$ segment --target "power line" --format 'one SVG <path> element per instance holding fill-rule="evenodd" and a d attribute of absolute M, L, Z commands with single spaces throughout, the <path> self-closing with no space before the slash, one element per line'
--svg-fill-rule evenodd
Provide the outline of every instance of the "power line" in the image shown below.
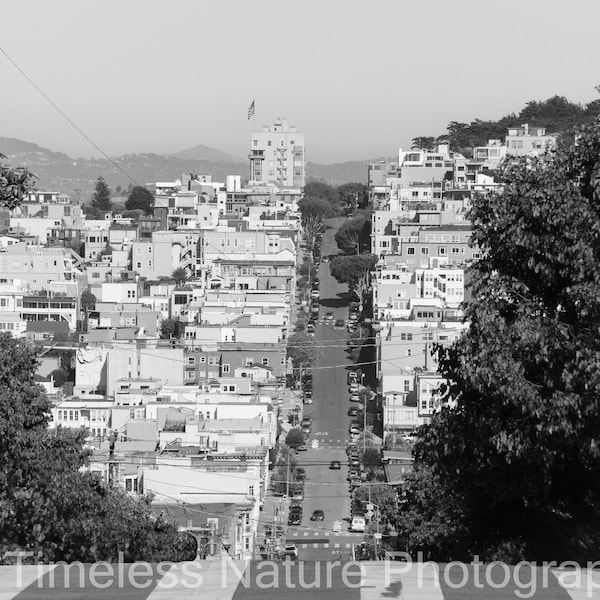
<path fill-rule="evenodd" d="M 3 48 L 0 47 L 0 51 L 7 59 L 51 106 L 84 138 L 107 159 L 107 161 L 122 173 L 137 186 L 141 185 L 124 170 L 110 157 L 79 127 L 51 100 L 48 96 L 6 52 Z"/>

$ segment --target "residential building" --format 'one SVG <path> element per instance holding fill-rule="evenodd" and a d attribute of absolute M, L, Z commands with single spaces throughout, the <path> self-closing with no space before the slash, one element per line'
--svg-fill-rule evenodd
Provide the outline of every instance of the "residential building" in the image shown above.
<path fill-rule="evenodd" d="M 281 186 L 301 188 L 305 185 L 306 177 L 304 132 L 297 131 L 295 126 L 288 125 L 287 119 L 278 118 L 272 126 L 264 125 L 261 131 L 254 131 L 251 136 L 250 161 L 250 182 L 274 182 Z"/>
<path fill-rule="evenodd" d="M 544 127 L 531 127 L 527 124 L 524 124 L 519 127 L 510 127 L 505 138 L 506 152 L 508 156 L 516 156 L 541 155 L 556 147 L 556 136 L 547 135 Z"/>

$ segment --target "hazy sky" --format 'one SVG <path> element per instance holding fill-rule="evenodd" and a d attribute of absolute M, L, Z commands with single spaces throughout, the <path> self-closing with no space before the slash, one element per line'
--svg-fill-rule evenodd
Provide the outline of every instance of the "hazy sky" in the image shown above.
<path fill-rule="evenodd" d="M 526 102 L 560 95 L 582 104 L 599 97 L 594 87 L 600 83 L 600 2 L 596 0 L 454 0 L 100 0 L 5 0 L 1 5 L 2 30 L 0 47 L 88 137 L 110 156 L 142 152 L 169 153 L 204 144 L 243 158 L 248 154 L 252 120 L 247 120 L 248 105 L 256 99 L 256 128 L 281 116 L 305 132 L 307 160 L 325 163 L 393 155 L 418 135 L 442 135 L 451 120 L 494 119 L 522 109 Z M 76 157 L 100 155 L 35 89 L 0 52 L 0 136 L 20 138 Z"/>

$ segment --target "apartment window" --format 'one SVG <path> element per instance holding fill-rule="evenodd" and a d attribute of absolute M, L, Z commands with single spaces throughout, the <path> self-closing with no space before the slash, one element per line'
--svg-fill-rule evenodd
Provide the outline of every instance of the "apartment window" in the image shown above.
<path fill-rule="evenodd" d="M 222 367 L 222 371 L 225 375 L 226 374 L 230 373 L 230 365 L 228 364 L 223 364 Z"/>
<path fill-rule="evenodd" d="M 196 357 L 192 356 L 189 356 L 187 359 L 187 364 L 191 366 L 194 366 L 196 363 Z"/>
<path fill-rule="evenodd" d="M 404 392 L 407 393 L 410 391 L 410 381 L 405 379 L 404 382 Z"/>
<path fill-rule="evenodd" d="M 268 366 L 269 364 L 269 359 L 267 357 L 263 357 L 262 360 L 262 365 L 264 366 Z"/>
<path fill-rule="evenodd" d="M 451 251 L 453 255 L 457 255 L 460 254 L 460 248 L 456 247 L 453 247 L 451 250 Z"/>
<path fill-rule="evenodd" d="M 127 293 L 127 297 L 130 298 L 135 298 L 135 290 L 128 290 Z"/>
<path fill-rule="evenodd" d="M 428 255 L 429 253 L 429 248 L 427 247 L 421 247 L 420 252 L 421 250 L 421 255 Z"/>
<path fill-rule="evenodd" d="M 412 190 L 411 195 L 413 198 L 417 198 L 419 194 L 418 191 L 413 191 Z"/>
<path fill-rule="evenodd" d="M 446 247 L 438 247 L 438 255 L 442 256 L 445 255 L 446 255 L 447 251 Z"/>
<path fill-rule="evenodd" d="M 252 496 L 254 495 L 254 487 L 253 485 L 249 485 L 249 495 Z M 248 516 L 248 513 L 247 514 Z"/>
<path fill-rule="evenodd" d="M 408 247 L 407 250 L 407 254 L 410 255 L 414 255 L 415 253 L 415 248 L 413 247 Z"/>
<path fill-rule="evenodd" d="M 247 366 L 251 366 L 255 363 L 254 362 L 252 357 L 247 357 L 245 360 L 246 367 Z"/>

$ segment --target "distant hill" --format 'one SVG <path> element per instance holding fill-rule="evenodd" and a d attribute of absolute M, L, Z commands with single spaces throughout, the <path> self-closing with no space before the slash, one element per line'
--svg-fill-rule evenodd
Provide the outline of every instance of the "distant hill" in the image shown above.
<path fill-rule="evenodd" d="M 200 145 L 171 155 L 145 154 L 129 154 L 113 158 L 114 165 L 105 159 L 74 159 L 61 152 L 56 152 L 33 143 L 12 138 L 0 137 L 0 153 L 7 155 L 7 162 L 13 166 L 25 166 L 38 176 L 36 188 L 67 193 L 73 198 L 86 202 L 91 197 L 97 177 L 102 175 L 115 193 L 119 187 L 126 192 L 130 183 L 142 185 L 158 181 L 168 181 L 180 178 L 183 173 L 210 174 L 215 181 L 225 181 L 227 175 L 241 175 L 243 180 L 248 177 L 249 163 L 212 148 Z M 354 161 L 329 165 L 310 163 L 306 166 L 308 179 L 318 179 L 333 185 L 351 182 L 367 182 L 367 161 Z M 213 158 L 199 158 L 202 153 Z"/>
<path fill-rule="evenodd" d="M 192 148 L 169 155 L 186 160 L 205 160 L 213 162 L 222 162 L 247 164 L 248 160 L 229 155 L 217 149 L 201 145 L 197 145 Z"/>

